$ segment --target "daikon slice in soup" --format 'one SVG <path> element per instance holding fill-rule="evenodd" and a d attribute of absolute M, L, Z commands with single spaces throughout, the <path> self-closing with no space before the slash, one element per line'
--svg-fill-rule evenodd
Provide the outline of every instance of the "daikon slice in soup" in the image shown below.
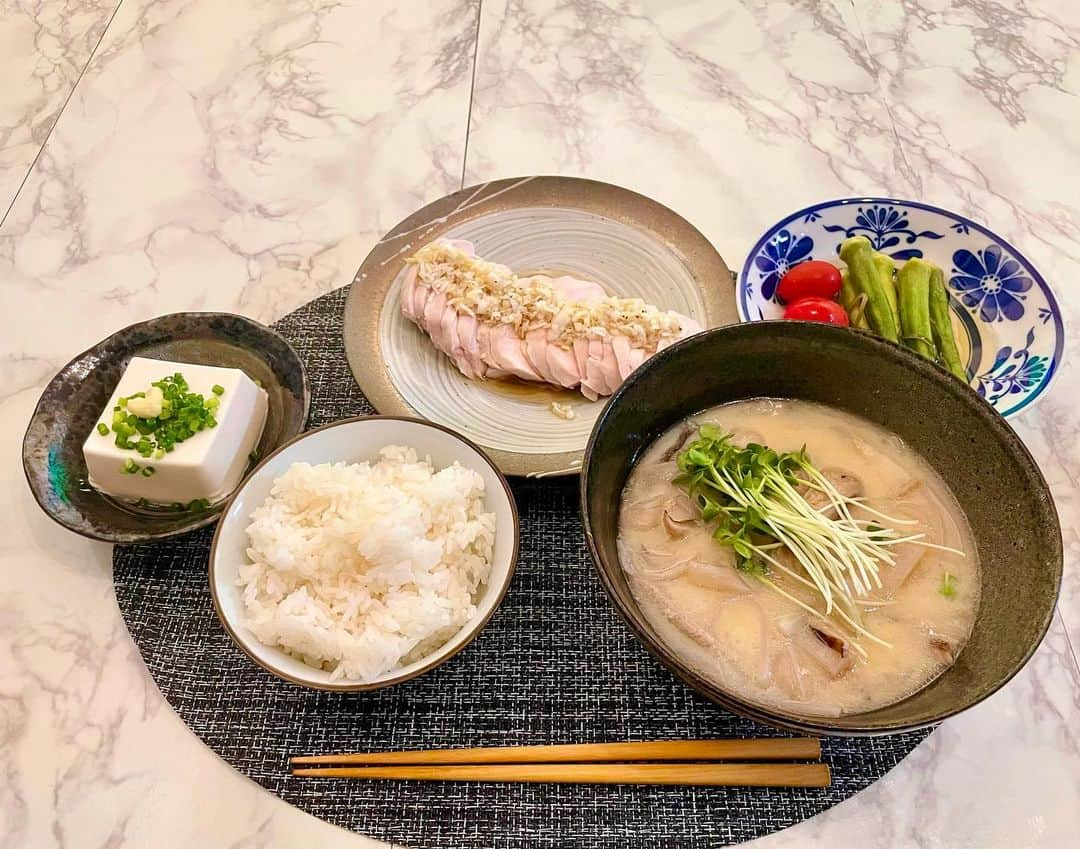
<path fill-rule="evenodd" d="M 748 702 L 804 715 L 827 716 L 864 712 L 898 701 L 927 685 L 951 665 L 970 635 L 979 603 L 980 579 L 977 552 L 966 517 L 945 484 L 921 457 L 894 434 L 850 414 L 805 401 L 758 399 L 715 407 L 674 426 L 645 451 L 631 473 L 620 502 L 619 557 L 639 607 L 668 647 L 708 680 Z"/>

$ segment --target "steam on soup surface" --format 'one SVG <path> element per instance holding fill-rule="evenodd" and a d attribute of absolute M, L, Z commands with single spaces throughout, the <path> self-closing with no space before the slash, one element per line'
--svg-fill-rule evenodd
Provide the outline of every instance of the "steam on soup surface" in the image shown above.
<path fill-rule="evenodd" d="M 950 665 L 970 635 L 979 602 L 980 582 L 976 550 L 967 521 L 951 493 L 927 463 L 893 434 L 851 415 L 804 401 L 760 399 L 716 407 L 675 426 L 649 447 L 632 471 L 620 505 L 620 560 L 642 611 L 668 647 L 704 677 L 748 701 L 804 715 L 834 715 L 863 712 L 898 701 L 925 686 Z M 729 481 L 741 478 L 752 488 L 771 463 L 792 487 L 773 476 L 762 491 L 774 493 L 763 510 L 748 513 L 729 492 L 744 493 Z M 726 490 L 693 480 L 695 475 L 711 479 L 715 469 Z M 820 472 L 827 484 L 798 464 L 802 447 L 807 465 Z M 834 607 L 826 616 L 826 593 Z M 831 571 L 848 563 L 853 571 Z"/>

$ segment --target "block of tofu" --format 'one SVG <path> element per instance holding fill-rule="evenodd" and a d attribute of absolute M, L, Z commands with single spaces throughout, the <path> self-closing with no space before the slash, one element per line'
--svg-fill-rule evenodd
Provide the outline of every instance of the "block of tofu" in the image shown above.
<path fill-rule="evenodd" d="M 152 383 L 179 372 L 188 383 L 188 390 L 211 399 L 215 384 L 223 388 L 215 415 L 218 425 L 196 433 L 159 459 L 145 458 L 132 450 L 119 448 L 115 443 L 115 434 L 102 435 L 95 426 L 83 446 L 90 484 L 105 494 L 121 499 L 135 501 L 142 499 L 159 504 L 187 503 L 200 498 L 215 503 L 229 495 L 239 483 L 249 462 L 249 455 L 258 444 L 267 417 L 268 401 L 266 392 L 241 370 L 135 357 L 126 369 L 98 421 L 109 427 L 119 398 L 147 391 Z M 122 471 L 127 460 L 153 468 L 152 476 Z"/>

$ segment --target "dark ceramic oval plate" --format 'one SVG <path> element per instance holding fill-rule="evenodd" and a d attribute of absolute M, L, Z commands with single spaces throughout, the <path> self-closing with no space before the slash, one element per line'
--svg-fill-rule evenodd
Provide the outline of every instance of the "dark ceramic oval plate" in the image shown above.
<path fill-rule="evenodd" d="M 1063 553 L 1059 521 L 1047 484 L 1022 442 L 997 413 L 969 387 L 905 348 L 859 332 L 813 323 L 773 321 L 739 325 L 698 334 L 663 351 L 634 372 L 612 398 L 598 420 L 585 453 L 581 491 L 586 537 L 602 583 L 616 608 L 643 645 L 693 689 L 735 713 L 779 727 L 816 734 L 860 735 L 897 732 L 931 725 L 976 704 L 1003 686 L 1030 659 L 1049 626 L 1062 578 Z M 619 498 L 628 475 L 641 452 L 672 424 L 713 405 L 756 397 L 805 399 L 849 412 L 894 432 L 924 457 L 952 490 L 969 521 L 980 557 L 982 596 L 972 635 L 952 666 L 928 686 L 905 699 L 873 711 L 830 718 L 800 716 L 751 703 L 705 679 L 667 647 L 639 609 L 620 566 L 616 544 Z"/>
<path fill-rule="evenodd" d="M 172 536 L 214 523 L 227 500 L 202 511 L 143 510 L 118 503 L 89 486 L 82 446 L 133 355 L 240 369 L 268 391 L 269 407 L 267 420 L 257 451 L 263 457 L 302 431 L 309 410 L 310 392 L 303 364 L 295 350 L 279 335 L 256 321 L 234 314 L 193 312 L 171 314 L 126 327 L 74 358 L 50 381 L 37 405 L 24 437 L 22 455 L 25 475 L 38 505 L 56 522 L 83 536 L 113 543 L 138 543 Z"/>

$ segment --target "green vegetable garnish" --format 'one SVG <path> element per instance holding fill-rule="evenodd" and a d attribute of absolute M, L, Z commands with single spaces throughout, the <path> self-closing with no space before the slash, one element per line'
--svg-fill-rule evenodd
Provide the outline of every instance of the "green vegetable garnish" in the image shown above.
<path fill-rule="evenodd" d="M 874 267 L 877 273 L 882 290 L 889 304 L 898 328 L 900 326 L 900 319 L 897 284 L 894 277 L 895 266 L 890 256 L 875 251 L 872 257 Z"/>
<path fill-rule="evenodd" d="M 840 257 L 847 264 L 851 290 L 855 296 L 865 296 L 865 314 L 871 329 L 879 335 L 891 341 L 898 341 L 898 329 L 896 319 L 888 293 L 884 288 L 879 270 L 873 259 L 874 253 L 871 243 L 864 236 L 856 236 L 845 239 L 840 248 Z"/>
<path fill-rule="evenodd" d="M 147 466 L 142 468 L 141 473 L 144 477 L 150 477 L 154 475 L 156 470 L 152 466 Z"/>
<path fill-rule="evenodd" d="M 932 336 L 936 347 L 940 363 L 962 381 L 967 382 L 966 372 L 961 362 L 951 322 L 948 293 L 945 285 L 943 271 L 935 266 L 931 272 L 930 279 L 929 307 Z"/>
<path fill-rule="evenodd" d="M 928 547 L 951 550 L 922 541 L 923 533 L 902 535 L 889 528 L 913 522 L 889 517 L 857 499 L 844 496 L 812 463 L 805 449 L 782 453 L 754 442 L 743 448 L 732 443 L 732 435 L 712 425 L 700 425 L 698 438 L 677 456 L 679 474 L 674 481 L 685 488 L 706 522 L 715 522 L 714 539 L 734 549 L 738 569 L 751 575 L 816 617 L 834 613 L 855 631 L 883 645 L 890 645 L 864 629 L 858 599 L 882 586 L 878 570 L 896 562 L 891 548 L 900 543 L 914 542 Z M 777 586 L 768 576 L 773 568 L 815 592 L 824 603 L 824 611 L 817 610 Z M 805 574 L 798 574 L 770 553 L 779 547 L 787 547 Z M 813 507 L 799 490 L 823 493 L 828 503 L 820 509 Z M 890 527 L 874 525 L 851 514 L 856 504 L 860 513 L 873 515 Z"/>
<path fill-rule="evenodd" d="M 928 359 L 936 360 L 937 354 L 932 332 L 930 316 L 930 279 L 933 266 L 925 260 L 915 258 L 907 260 L 898 273 L 897 282 L 899 297 L 901 340 L 905 345 Z"/>
<path fill-rule="evenodd" d="M 939 588 L 939 592 L 943 597 L 951 599 L 956 596 L 957 591 L 956 587 L 957 583 L 956 577 L 947 571 L 943 573 Z"/>
<path fill-rule="evenodd" d="M 839 294 L 839 301 L 849 316 L 851 326 L 861 329 L 869 329 L 869 324 L 865 316 L 866 295 L 856 293 L 852 284 L 849 271 L 845 268 L 841 270 L 842 285 Z"/>
<path fill-rule="evenodd" d="M 121 471 L 126 474 L 133 474 L 139 471 L 139 466 L 133 459 L 128 458 L 124 462 L 121 468 Z"/>
<path fill-rule="evenodd" d="M 221 385 L 216 384 L 212 386 L 212 390 L 213 394 L 219 396 L 223 394 L 225 390 Z"/>
<path fill-rule="evenodd" d="M 99 422 L 97 426 L 97 430 L 99 434 L 103 436 L 107 436 L 110 431 L 108 426 L 101 422 Z"/>
<path fill-rule="evenodd" d="M 160 397 L 155 390 L 148 394 L 161 399 L 159 415 L 149 415 L 147 410 L 139 410 L 146 418 L 128 412 L 128 402 L 134 398 L 146 399 L 148 392 L 138 392 L 119 398 L 114 410 L 111 429 L 115 436 L 115 443 L 120 449 L 137 451 L 144 458 L 161 459 L 177 445 L 204 429 L 216 427 L 218 422 L 214 414 L 220 404 L 219 397 L 225 389 L 217 384 L 211 390 L 215 393 L 208 399 L 198 393 L 190 392 L 188 384 L 180 372 L 152 383 L 153 388 L 160 391 Z M 150 412 L 157 413 L 157 400 L 152 400 L 154 407 Z M 104 435 L 109 432 L 100 425 L 98 430 Z"/>
<path fill-rule="evenodd" d="M 889 536 L 884 527 L 873 523 L 866 525 L 865 530 L 869 533 L 874 534 L 873 538 L 878 541 L 887 540 Z"/>
<path fill-rule="evenodd" d="M 201 511 L 209 508 L 210 502 L 206 499 L 194 499 L 186 505 L 186 509 L 192 511 Z"/>

